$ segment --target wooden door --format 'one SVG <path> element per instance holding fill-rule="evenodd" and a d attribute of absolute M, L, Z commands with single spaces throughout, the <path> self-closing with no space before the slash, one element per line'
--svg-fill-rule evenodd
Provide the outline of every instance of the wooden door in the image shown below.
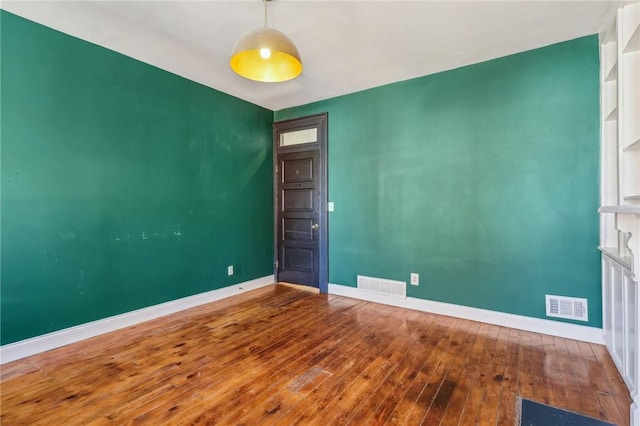
<path fill-rule="evenodd" d="M 327 114 L 319 115 L 274 123 L 274 161 L 275 177 L 274 181 L 275 197 L 275 273 L 277 281 L 306 285 L 319 288 L 322 293 L 327 291 L 327 266 L 326 187 L 326 132 Z"/>

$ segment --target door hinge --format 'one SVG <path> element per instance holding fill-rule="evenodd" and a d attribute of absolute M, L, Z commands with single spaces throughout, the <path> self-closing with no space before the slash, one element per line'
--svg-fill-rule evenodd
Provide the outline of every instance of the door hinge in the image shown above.
<path fill-rule="evenodd" d="M 276 270 L 279 266 L 279 263 L 276 259 L 275 264 L 275 265 Z"/>

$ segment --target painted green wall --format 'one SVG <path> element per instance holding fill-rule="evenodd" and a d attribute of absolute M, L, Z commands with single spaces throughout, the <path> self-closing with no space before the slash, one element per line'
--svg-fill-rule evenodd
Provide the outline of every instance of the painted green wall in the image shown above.
<path fill-rule="evenodd" d="M 595 35 L 507 57 L 307 105 L 276 112 L 276 120 L 329 111 L 329 199 L 335 202 L 335 212 L 329 214 L 329 262 L 331 283 L 355 286 L 357 274 L 408 281 L 411 271 L 420 273 L 420 287 L 407 287 L 409 296 L 535 317 L 545 318 L 545 294 L 585 297 L 589 303 L 589 326 L 601 326 L 600 260 L 598 250 L 599 72 L 598 41 Z"/>
<path fill-rule="evenodd" d="M 271 274 L 272 270 L 272 159 L 271 136 L 272 112 L 116 53 L 3 12 L 1 16 L 1 51 L 2 235 L 1 298 L 2 344 Z M 227 277 L 228 264 L 235 265 L 235 276 Z"/>

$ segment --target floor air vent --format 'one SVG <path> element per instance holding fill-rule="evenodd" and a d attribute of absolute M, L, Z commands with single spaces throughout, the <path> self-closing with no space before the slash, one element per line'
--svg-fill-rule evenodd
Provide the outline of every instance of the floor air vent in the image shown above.
<path fill-rule="evenodd" d="M 357 285 L 358 289 L 369 291 L 373 292 L 397 297 L 406 298 L 406 282 L 370 277 L 357 275 Z"/>
<path fill-rule="evenodd" d="M 575 298 L 551 295 L 546 295 L 546 315 L 552 317 L 556 317 L 575 320 L 588 321 L 588 316 L 587 299 L 581 298 Z"/>

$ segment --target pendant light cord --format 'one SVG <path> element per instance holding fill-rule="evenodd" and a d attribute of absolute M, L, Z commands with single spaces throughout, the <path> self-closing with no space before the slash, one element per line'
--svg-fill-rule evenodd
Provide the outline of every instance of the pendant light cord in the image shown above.
<path fill-rule="evenodd" d="M 267 28 L 267 6 L 268 0 L 263 0 L 264 6 L 264 28 Z"/>

